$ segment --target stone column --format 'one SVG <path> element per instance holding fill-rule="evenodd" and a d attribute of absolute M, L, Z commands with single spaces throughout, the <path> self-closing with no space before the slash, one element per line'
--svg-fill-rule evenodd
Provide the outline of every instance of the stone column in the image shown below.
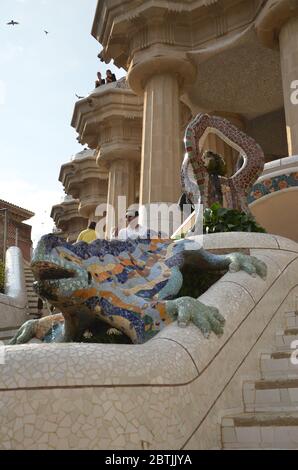
<path fill-rule="evenodd" d="M 295 92 L 298 88 L 298 16 L 297 16 L 290 19 L 281 29 L 279 37 L 281 64 L 284 99 L 284 104 L 286 120 L 286 126 L 288 145 L 289 155 L 298 155 L 298 91 Z"/>
<path fill-rule="evenodd" d="M 135 162 L 131 160 L 117 159 L 111 161 L 109 164 L 109 176 L 107 208 L 106 236 L 110 239 L 112 230 L 115 227 L 121 228 L 119 225 L 125 226 L 125 209 L 135 202 L 135 195 L 136 189 L 135 185 L 136 181 L 135 176 Z M 123 204 L 119 204 L 121 195 L 127 199 L 123 200 Z"/>
<path fill-rule="evenodd" d="M 131 88 L 138 94 L 144 96 L 143 128 L 142 144 L 140 193 L 140 223 L 157 231 L 161 230 L 165 236 L 170 236 L 181 222 L 179 213 L 179 222 L 178 224 L 177 203 L 181 193 L 180 173 L 184 153 L 181 144 L 181 108 L 180 97 L 184 90 L 186 85 L 193 81 L 196 74 L 196 68 L 183 53 L 166 51 L 162 48 L 144 56 L 136 54 L 131 62 L 128 74 L 128 78 Z M 169 216 L 168 206 L 171 206 L 172 215 Z M 172 217 L 175 217 L 175 221 L 172 225 Z"/>
<path fill-rule="evenodd" d="M 174 202 L 178 200 L 180 193 L 180 169 L 182 159 L 180 141 L 180 120 L 179 97 L 179 89 L 177 76 L 169 73 L 163 73 L 151 76 L 145 86 L 144 99 L 143 139 L 142 148 L 141 175 L 140 198 L 140 203 L 144 204 L 163 201 Z"/>
<path fill-rule="evenodd" d="M 298 44 L 298 0 L 267 0 L 267 1 L 255 24 L 257 34 L 261 42 L 267 47 L 277 49 L 279 46 L 283 87 L 284 104 L 289 155 L 298 155 L 298 58 L 297 54 Z"/>

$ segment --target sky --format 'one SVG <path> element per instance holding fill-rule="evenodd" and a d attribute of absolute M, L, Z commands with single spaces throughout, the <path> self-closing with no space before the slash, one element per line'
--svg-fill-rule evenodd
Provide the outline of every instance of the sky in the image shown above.
<path fill-rule="evenodd" d="M 111 64 L 104 64 L 96 57 L 102 46 L 90 35 L 96 8 L 97 0 L 0 0 L 0 164 L 0 198 L 35 212 L 35 217 L 26 222 L 32 225 L 32 238 L 35 245 L 41 235 L 51 232 L 54 225 L 53 220 L 49 217 L 52 206 L 60 203 L 65 195 L 62 184 L 58 180 L 61 165 L 69 161 L 72 155 L 84 149 L 76 140 L 77 134 L 70 124 L 77 95 L 86 96 L 93 90 L 97 71 L 101 71 L 104 78 L 109 67 L 119 79 L 126 73 Z M 13 19 L 21 24 L 14 26 L 5 24 Z"/>

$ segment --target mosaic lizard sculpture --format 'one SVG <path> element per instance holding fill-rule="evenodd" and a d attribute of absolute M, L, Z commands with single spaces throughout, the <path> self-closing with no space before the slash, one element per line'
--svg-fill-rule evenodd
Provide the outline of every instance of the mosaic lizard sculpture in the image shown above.
<path fill-rule="evenodd" d="M 240 130 L 230 122 L 223 118 L 200 113 L 195 118 L 187 127 L 185 135 L 185 145 L 186 151 L 181 171 L 181 180 L 183 192 L 192 203 L 196 205 L 203 204 L 204 207 L 211 207 L 213 203 L 218 201 L 214 197 L 213 181 L 208 172 L 200 144 L 200 139 L 208 132 L 213 132 L 228 144 L 237 150 L 242 158 L 242 165 L 231 177 L 219 176 L 218 181 L 221 187 L 222 199 L 222 206 L 226 208 L 239 210 L 249 213 L 248 202 L 247 198 L 254 183 L 261 174 L 264 167 L 264 154 L 261 148 L 254 139 L 250 137 Z"/>
<path fill-rule="evenodd" d="M 216 308 L 202 304 L 199 300 L 189 297 L 175 298 L 183 283 L 181 270 L 185 264 L 207 270 L 221 270 L 228 269 L 234 272 L 242 269 L 252 275 L 266 277 L 266 265 L 257 258 L 239 253 L 216 255 L 207 252 L 194 241 L 187 239 L 178 241 L 155 239 L 141 239 L 125 241 L 116 241 L 97 240 L 90 244 L 82 242 L 72 245 L 53 235 L 46 235 L 40 240 L 34 253 L 31 266 L 37 282 L 35 287 L 38 294 L 60 309 L 63 315 L 65 324 L 63 336 L 55 339 L 62 341 L 80 341 L 85 331 L 92 328 L 94 322 L 106 324 L 126 335 L 134 343 L 142 343 L 151 338 L 167 325 L 175 320 L 182 326 L 192 321 L 203 333 L 207 337 L 211 331 L 219 335 L 223 332 L 224 319 Z M 31 320 L 22 326 L 11 342 L 13 344 L 26 342 L 35 336 L 43 340 L 54 322 L 60 323 L 64 320 L 59 314 L 56 318 L 46 317 L 39 320 Z"/>

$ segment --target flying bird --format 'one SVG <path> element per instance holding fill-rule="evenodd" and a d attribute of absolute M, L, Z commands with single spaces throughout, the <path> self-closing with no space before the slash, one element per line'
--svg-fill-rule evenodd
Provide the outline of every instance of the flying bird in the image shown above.
<path fill-rule="evenodd" d="M 17 25 L 20 23 L 13 20 L 9 21 L 11 22 L 5 23 L 8 25 L 13 25 L 11 26 Z"/>
<path fill-rule="evenodd" d="M 80 96 L 77 94 L 74 95 L 79 99 L 83 99 L 84 97 L 85 96 Z"/>
<path fill-rule="evenodd" d="M 50 33 L 46 30 L 44 30 L 44 32 L 46 35 Z"/>

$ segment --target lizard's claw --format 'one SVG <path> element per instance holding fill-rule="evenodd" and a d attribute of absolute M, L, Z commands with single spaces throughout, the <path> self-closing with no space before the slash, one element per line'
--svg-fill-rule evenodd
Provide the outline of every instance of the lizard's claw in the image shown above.
<path fill-rule="evenodd" d="M 232 253 L 227 255 L 231 262 L 229 266 L 229 272 L 237 272 L 243 270 L 254 277 L 258 275 L 263 279 L 265 279 L 267 274 L 267 267 L 265 263 L 257 258 L 253 256 L 245 255 L 241 253 Z"/>
<path fill-rule="evenodd" d="M 208 337 L 211 331 L 212 331 L 219 336 L 223 333 L 223 327 L 225 320 L 223 316 L 219 312 L 217 308 L 205 305 L 198 300 L 191 297 L 182 297 L 171 301 L 167 301 L 167 310 L 170 310 L 171 315 L 176 314 L 177 320 L 179 326 L 186 326 L 191 321 L 198 327 L 205 337 Z"/>
<path fill-rule="evenodd" d="M 35 335 L 35 326 L 38 321 L 37 319 L 35 320 L 29 320 L 22 325 L 18 330 L 14 337 L 10 340 L 9 344 L 22 344 L 26 343 L 32 339 Z"/>

